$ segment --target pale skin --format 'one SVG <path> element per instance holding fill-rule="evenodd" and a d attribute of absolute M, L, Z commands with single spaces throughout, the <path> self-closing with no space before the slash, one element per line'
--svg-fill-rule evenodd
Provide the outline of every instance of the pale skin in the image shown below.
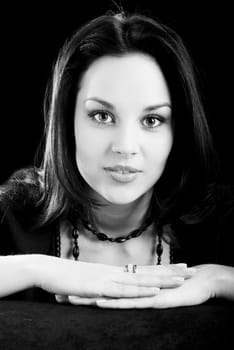
<path fill-rule="evenodd" d="M 92 64 L 84 74 L 77 97 L 74 122 L 76 145 L 76 158 L 79 171 L 90 187 L 91 194 L 106 205 L 95 212 L 99 229 L 113 238 L 139 227 L 143 220 L 152 195 L 152 187 L 158 180 L 162 174 L 173 144 L 173 133 L 171 119 L 172 109 L 170 96 L 166 82 L 158 64 L 149 57 L 141 54 L 132 54 L 121 57 L 104 57 Z M 141 236 L 121 244 L 97 241 L 93 235 L 85 230 L 81 231 L 79 240 L 80 254 L 78 262 L 72 260 L 71 251 L 71 242 L 66 223 L 61 223 L 61 258 L 37 254 L 16 256 L 0 257 L 0 297 L 34 286 L 39 287 L 56 295 L 57 302 L 68 302 L 75 305 L 93 305 L 104 308 L 165 308 L 200 304 L 211 298 L 216 296 L 234 300 L 234 271 L 233 267 L 210 264 L 188 268 L 186 264 L 169 264 L 168 245 L 164 243 L 163 265 L 155 266 L 153 227 L 151 227 Z M 120 163 L 133 166 L 142 171 L 135 180 L 129 183 L 119 183 L 110 178 L 103 168 Z M 138 264 L 137 273 L 133 274 L 124 272 L 124 265 L 129 263 Z"/>
<path fill-rule="evenodd" d="M 96 212 L 98 228 L 112 237 L 116 237 L 140 225 L 152 194 L 152 186 L 161 176 L 173 143 L 173 135 L 171 123 L 171 101 L 166 82 L 158 65 L 148 57 L 136 54 L 119 58 L 105 57 L 94 63 L 85 74 L 78 94 L 75 115 L 75 131 L 77 150 L 77 164 L 80 172 L 93 190 L 93 196 L 107 205 Z M 186 269 L 188 276 L 178 275 L 173 277 L 171 269 L 176 265 L 169 265 L 168 246 L 164 243 L 164 255 L 163 266 L 153 266 L 152 239 L 152 230 L 149 229 L 144 235 L 135 240 L 128 241 L 125 245 L 115 245 L 96 241 L 89 232 L 80 232 L 81 259 L 120 266 L 122 272 L 124 264 L 135 262 L 138 266 L 136 278 L 144 283 L 147 279 L 145 272 L 150 277 L 149 286 L 156 277 L 160 291 L 153 296 L 136 298 L 106 298 L 66 296 L 57 296 L 58 302 L 69 302 L 76 305 L 94 305 L 107 308 L 161 308 L 200 304 L 215 296 L 221 296 L 233 299 L 234 273 L 231 267 L 216 265 L 204 265 Z M 103 166 L 117 163 L 122 161 L 144 170 L 138 182 L 126 185 L 117 184 L 110 181 L 102 170 Z M 142 128 L 143 119 L 150 116 L 160 116 L 165 118 L 163 124 L 155 119 L 152 130 Z M 65 258 L 72 254 L 69 248 L 70 241 L 64 237 L 64 253 Z M 220 289 L 221 281 L 225 281 L 227 288 Z M 90 114 L 94 116 L 95 122 L 86 117 Z M 143 108 L 150 106 L 160 106 L 153 109 Z M 176 279 L 178 284 L 171 281 Z"/>

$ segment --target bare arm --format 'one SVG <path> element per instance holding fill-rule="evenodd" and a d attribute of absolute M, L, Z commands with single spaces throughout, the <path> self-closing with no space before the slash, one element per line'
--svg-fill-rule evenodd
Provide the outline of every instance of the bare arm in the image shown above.
<path fill-rule="evenodd" d="M 33 259 L 33 255 L 15 255 L 10 256 L 0 256 L 0 298 L 16 293 L 23 290 L 34 286 L 34 277 L 30 270 L 29 266 L 31 265 Z"/>
<path fill-rule="evenodd" d="M 4 256 L 0 256 L 0 297 L 7 296 L 31 287 L 38 287 L 50 293 L 71 296 L 83 297 L 138 298 L 153 296 L 159 293 L 160 288 L 172 288 L 177 287 L 183 283 L 184 279 L 190 277 L 191 273 L 186 266 L 174 265 L 163 266 L 152 269 L 148 269 L 139 275 L 135 274 L 125 273 L 122 267 L 102 264 L 79 262 L 47 255 L 35 254 Z M 179 282 L 177 277 L 182 277 Z"/>

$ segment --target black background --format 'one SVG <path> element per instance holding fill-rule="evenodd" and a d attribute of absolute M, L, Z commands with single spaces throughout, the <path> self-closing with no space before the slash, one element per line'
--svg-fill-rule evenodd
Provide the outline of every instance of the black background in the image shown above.
<path fill-rule="evenodd" d="M 68 36 L 79 26 L 88 20 L 105 13 L 108 9 L 116 9 L 111 0 L 93 2 L 87 1 L 46 3 L 33 1 L 29 4 L 17 5 L 10 2 L 1 11 L 1 103 L 0 130 L 0 182 L 4 181 L 17 169 L 33 164 L 35 153 L 43 132 L 43 98 L 47 80 L 50 75 L 52 65 L 60 48 Z M 182 37 L 190 52 L 199 71 L 200 84 L 209 122 L 220 159 L 224 181 L 230 183 L 234 183 L 234 171 L 232 170 L 234 141 L 233 136 L 234 125 L 233 118 L 233 55 L 232 51 L 233 41 L 233 29 L 231 4 L 205 1 L 150 1 L 146 0 L 136 1 L 122 0 L 122 4 L 127 11 L 139 10 L 144 13 L 158 17 L 177 31 Z"/>

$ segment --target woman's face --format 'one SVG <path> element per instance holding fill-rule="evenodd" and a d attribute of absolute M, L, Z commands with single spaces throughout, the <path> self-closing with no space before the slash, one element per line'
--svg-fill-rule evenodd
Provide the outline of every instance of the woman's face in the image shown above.
<path fill-rule="evenodd" d="M 76 161 L 80 173 L 98 197 L 102 197 L 111 203 L 120 204 L 127 204 L 137 199 L 151 189 L 158 180 L 162 174 L 172 147 L 173 139 L 171 115 L 172 114 L 170 94 L 166 81 L 159 66 L 150 56 L 139 53 L 133 53 L 121 57 L 105 56 L 95 61 L 85 73 L 82 79 L 76 102 L 74 126 L 75 126 L 76 154 Z M 135 168 L 137 172 L 122 171 L 115 166 L 127 166 Z"/>

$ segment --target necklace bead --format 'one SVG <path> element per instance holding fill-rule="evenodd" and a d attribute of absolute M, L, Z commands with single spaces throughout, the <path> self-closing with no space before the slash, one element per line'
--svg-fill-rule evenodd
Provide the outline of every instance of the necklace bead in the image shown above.
<path fill-rule="evenodd" d="M 109 241 L 115 243 L 123 243 L 131 238 L 135 238 L 141 235 L 142 233 L 152 222 L 151 220 L 148 220 L 141 228 L 133 231 L 126 236 L 122 236 L 115 238 L 108 237 L 106 234 L 97 232 L 98 231 L 94 230 L 90 224 L 85 222 L 83 226 L 93 233 L 99 240 L 104 241 Z M 73 244 L 72 253 L 75 260 L 77 261 L 79 258 L 80 251 L 78 242 L 79 234 L 77 227 L 73 226 L 72 229 L 72 236 Z M 157 265 L 161 265 L 163 251 L 162 236 L 161 228 L 157 228 L 158 237 L 158 241 L 155 250 L 157 257 Z M 56 256 L 61 257 L 61 241 L 60 234 L 58 226 L 56 237 Z M 173 244 L 169 244 L 170 256 L 170 264 L 174 263 L 173 262 Z"/>
<path fill-rule="evenodd" d="M 73 249 L 72 251 L 74 259 L 77 261 L 79 257 L 80 249 L 79 251 L 78 241 L 79 233 L 77 229 L 78 228 L 73 228 L 72 232 L 73 244 Z"/>
<path fill-rule="evenodd" d="M 140 228 L 132 231 L 127 235 L 125 236 L 120 236 L 116 238 L 108 237 L 105 233 L 101 232 L 97 232 L 92 226 L 91 224 L 85 221 L 83 221 L 83 223 L 84 227 L 95 235 L 99 240 L 104 241 L 108 241 L 114 243 L 122 243 L 132 238 L 135 238 L 140 236 L 152 223 L 153 222 L 151 218 L 149 218 Z"/>

